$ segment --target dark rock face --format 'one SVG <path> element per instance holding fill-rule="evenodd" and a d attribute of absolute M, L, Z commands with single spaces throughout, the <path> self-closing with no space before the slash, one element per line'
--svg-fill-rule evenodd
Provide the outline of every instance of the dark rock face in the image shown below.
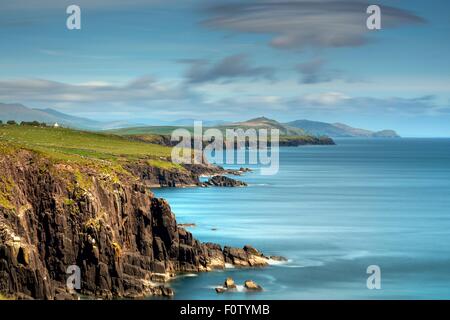
<path fill-rule="evenodd" d="M 326 137 L 317 137 L 311 136 L 307 138 L 299 138 L 291 137 L 287 139 L 281 139 L 279 142 L 279 146 L 288 147 L 293 147 L 307 145 L 335 145 L 335 143 L 333 139 L 325 136 Z"/>
<path fill-rule="evenodd" d="M 188 186 L 194 186 L 199 185 L 199 176 L 205 174 L 211 175 L 214 174 L 220 174 L 225 171 L 223 168 L 206 163 L 204 164 L 184 164 L 183 167 L 185 170 L 172 171 L 160 168 L 152 167 L 145 163 L 137 164 L 128 165 L 126 168 L 140 179 L 141 182 L 147 186 L 175 187 Z"/>
<path fill-rule="evenodd" d="M 144 163 L 140 165 L 136 164 L 130 165 L 126 168 L 141 179 L 140 180 L 148 186 L 175 187 L 183 186 L 196 185 L 199 180 L 198 175 L 190 171 L 180 172 L 182 171 L 171 171 L 153 167 L 147 165 Z"/>
<path fill-rule="evenodd" d="M 206 186 L 227 187 L 237 187 L 246 186 L 248 185 L 244 182 L 230 178 L 229 177 L 216 175 L 211 178 L 206 182 L 203 184 Z"/>
<path fill-rule="evenodd" d="M 124 177 L 118 183 L 85 167 L 55 164 L 31 152 L 22 151 L 14 155 L 0 155 L 0 170 L 3 180 L 9 181 L 10 197 L 0 203 L 0 293 L 18 298 L 53 299 L 70 299 L 77 296 L 66 286 L 68 266 L 76 265 L 80 271 L 81 288 L 78 293 L 105 298 L 119 297 L 136 298 L 151 295 L 171 296 L 175 293 L 164 285 L 176 272 L 200 272 L 225 267 L 225 262 L 241 266 L 258 266 L 267 264 L 267 259 L 252 249 L 221 248 L 218 244 L 198 242 L 191 233 L 178 226 L 175 217 L 166 200 L 155 198 L 137 178 Z M 78 180 L 81 174 L 83 183 Z"/>

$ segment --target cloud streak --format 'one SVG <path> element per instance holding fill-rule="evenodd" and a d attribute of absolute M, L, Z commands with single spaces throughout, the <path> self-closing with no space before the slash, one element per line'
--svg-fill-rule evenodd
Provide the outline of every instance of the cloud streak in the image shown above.
<path fill-rule="evenodd" d="M 184 60 L 179 62 L 190 64 L 190 67 L 186 73 L 186 77 L 189 83 L 201 83 L 213 81 L 221 81 L 226 82 L 235 79 L 249 78 L 252 79 L 266 79 L 270 80 L 273 79 L 275 69 L 267 67 L 255 67 L 251 65 L 245 55 L 240 54 L 226 57 L 219 61 L 213 63 L 207 60 Z"/>
<path fill-rule="evenodd" d="M 184 88 L 180 86 L 172 85 L 158 81 L 151 77 L 145 76 L 133 80 L 123 85 L 115 85 L 108 83 L 95 81 L 81 84 L 72 84 L 42 79 L 0 80 L 0 99 L 3 101 L 32 101 L 42 103 L 89 103 L 110 102 L 125 101 L 129 102 L 138 101 L 179 100 L 189 98 L 190 93 Z"/>
<path fill-rule="evenodd" d="M 301 76 L 300 83 L 307 84 L 314 84 L 328 82 L 342 78 L 341 72 L 337 70 L 325 70 L 324 66 L 326 62 L 322 59 L 318 58 L 298 65 L 296 69 Z"/>
<path fill-rule="evenodd" d="M 15 102 L 22 103 L 30 107 L 49 107 L 72 114 L 95 115 L 96 119 L 109 118 L 113 114 L 121 114 L 120 119 L 125 120 L 136 118 L 157 118 L 165 115 L 174 118 L 196 117 L 202 120 L 206 117 L 227 119 L 248 118 L 263 115 L 277 118 L 282 117 L 297 118 L 327 116 L 344 116 L 349 117 L 356 115 L 371 118 L 392 115 L 398 117 L 409 116 L 450 116 L 450 106 L 437 104 L 435 96 L 421 96 L 413 98 L 392 97 L 388 98 L 377 98 L 362 96 L 353 96 L 340 92 L 307 93 L 288 97 L 272 93 L 238 94 L 229 94 L 223 98 L 211 100 L 208 94 L 204 95 L 185 84 L 163 82 L 147 76 L 138 78 L 120 85 L 96 81 L 92 81 L 80 84 L 72 84 L 41 79 L 0 80 L 0 102 L 10 103 Z"/>
<path fill-rule="evenodd" d="M 281 49 L 304 49 L 308 47 L 320 48 L 356 46 L 361 46 L 367 42 L 369 32 L 366 27 L 366 20 L 368 16 L 366 12 L 369 3 L 357 0 L 341 0 L 327 1 L 323 0 L 309 1 L 304 0 L 290 1 L 266 0 L 268 1 L 247 1 L 222 4 L 210 7 L 207 11 L 212 17 L 203 22 L 206 26 L 244 33 L 257 33 L 271 35 L 270 46 Z M 382 6 L 382 28 L 391 28 L 405 25 L 425 23 L 424 19 L 408 11 L 388 6 Z"/>

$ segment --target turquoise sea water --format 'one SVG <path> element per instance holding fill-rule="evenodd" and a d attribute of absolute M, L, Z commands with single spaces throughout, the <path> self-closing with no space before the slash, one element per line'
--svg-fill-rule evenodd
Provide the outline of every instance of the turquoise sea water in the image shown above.
<path fill-rule="evenodd" d="M 288 263 L 260 269 L 228 269 L 224 271 L 182 276 L 170 283 L 176 292 L 176 299 L 439 299 L 450 299 L 450 139 L 422 139 L 364 140 L 342 139 L 334 146 L 312 146 L 281 149 L 279 174 L 272 176 L 262 176 L 256 171 L 240 178 L 251 185 L 246 188 L 195 188 L 154 190 L 156 195 L 168 199 L 180 223 L 196 223 L 196 227 L 189 229 L 198 239 L 241 247 L 249 243 L 269 255 L 282 255 L 289 259 Z M 227 276 L 232 276 L 238 284 L 250 278 L 264 287 L 264 292 L 256 293 L 239 292 L 218 294 L 212 288 L 221 284 Z M 366 268 L 370 265 L 378 265 L 381 269 L 381 290 L 368 290 Z"/>

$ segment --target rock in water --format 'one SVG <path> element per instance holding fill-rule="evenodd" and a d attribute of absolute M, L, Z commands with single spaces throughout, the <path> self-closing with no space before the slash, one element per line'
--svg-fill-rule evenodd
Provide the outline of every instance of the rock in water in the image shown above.
<path fill-rule="evenodd" d="M 254 281 L 250 280 L 246 280 L 244 284 L 244 286 L 247 290 L 252 291 L 261 291 L 263 290 L 261 286 L 255 283 Z"/>
<path fill-rule="evenodd" d="M 287 258 L 280 256 L 270 256 L 269 259 L 275 261 L 281 262 L 285 262 L 288 261 Z"/>
<path fill-rule="evenodd" d="M 246 186 L 248 185 L 244 182 L 237 180 L 224 176 L 220 176 L 216 175 L 209 179 L 206 183 L 207 185 L 221 187 L 237 187 Z"/>
<path fill-rule="evenodd" d="M 236 285 L 234 281 L 231 277 L 229 277 L 225 280 L 224 285 L 224 287 L 227 289 L 236 289 Z"/>
<path fill-rule="evenodd" d="M 221 287 L 216 287 L 215 289 L 216 293 L 223 293 L 227 290 L 225 288 Z"/>

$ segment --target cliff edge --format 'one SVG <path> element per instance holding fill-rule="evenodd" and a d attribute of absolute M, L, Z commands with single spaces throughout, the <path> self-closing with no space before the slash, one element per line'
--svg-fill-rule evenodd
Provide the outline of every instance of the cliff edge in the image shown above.
<path fill-rule="evenodd" d="M 57 161 L 37 151 L 2 142 L 0 157 L 0 293 L 9 297 L 27 299 L 72 299 L 81 294 L 105 298 L 121 297 L 134 298 L 155 295 L 171 296 L 174 292 L 163 284 L 179 272 L 198 272 L 224 268 L 226 263 L 242 266 L 262 266 L 267 264 L 268 259 L 252 247 L 247 246 L 242 249 L 225 247 L 215 244 L 199 242 L 186 230 L 178 226 L 175 217 L 167 201 L 155 197 L 149 190 L 143 179 L 152 169 L 137 174 L 138 166 L 131 170 L 125 170 L 100 161 L 88 164 L 74 161 Z M 69 266 L 76 266 L 80 271 L 81 288 L 75 292 L 66 287 Z"/>

